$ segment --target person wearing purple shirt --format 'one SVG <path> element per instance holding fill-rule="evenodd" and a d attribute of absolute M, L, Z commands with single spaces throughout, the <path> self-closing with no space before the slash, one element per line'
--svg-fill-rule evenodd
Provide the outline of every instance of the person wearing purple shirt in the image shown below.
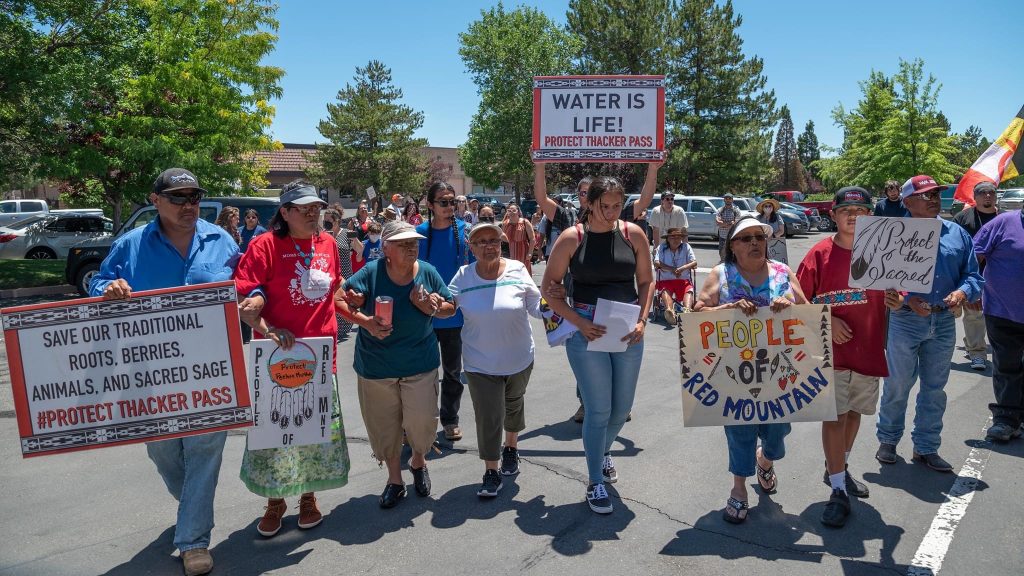
<path fill-rule="evenodd" d="M 975 251 L 977 257 L 985 262 L 983 308 L 986 326 L 993 351 L 993 385 L 996 402 L 989 405 L 994 422 L 986 434 L 989 439 L 1004 442 L 1022 435 L 1021 425 L 1024 414 L 1024 366 L 1021 359 L 1024 354 L 1024 308 L 1020 301 L 1019 290 L 1024 280 L 1024 217 L 1020 209 L 999 215 L 983 226 L 976 236 Z"/>
<path fill-rule="evenodd" d="M 886 354 L 889 374 L 884 380 L 875 433 L 880 443 L 875 459 L 884 464 L 894 464 L 897 460 L 896 447 L 904 433 L 906 412 L 909 396 L 916 380 L 920 380 L 912 438 L 913 460 L 941 472 L 952 472 L 952 466 L 938 455 L 946 401 L 945 389 L 955 348 L 956 326 L 953 311 L 979 298 L 984 281 L 980 275 L 971 237 L 961 226 L 942 219 L 932 290 L 928 293 L 908 293 L 905 306 L 890 313 Z M 903 201 L 913 218 L 936 218 L 941 208 L 941 193 L 945 188 L 928 175 L 918 175 L 907 181 L 900 190 Z"/>

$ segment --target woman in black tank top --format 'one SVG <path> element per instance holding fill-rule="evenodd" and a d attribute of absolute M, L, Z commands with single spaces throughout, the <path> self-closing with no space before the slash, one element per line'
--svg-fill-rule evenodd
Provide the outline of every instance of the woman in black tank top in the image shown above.
<path fill-rule="evenodd" d="M 589 207 L 581 219 L 582 223 L 563 232 L 557 239 L 549 257 L 542 284 L 542 291 L 551 309 L 579 329 L 566 343 L 567 355 L 578 384 L 585 410 L 583 437 L 589 480 L 587 499 L 593 511 L 606 514 L 613 510 L 604 483 L 617 481 L 617 473 L 608 454 L 612 443 L 621 429 L 632 406 L 643 353 L 643 336 L 654 287 L 652 268 L 646 235 L 637 225 L 618 220 L 625 198 L 623 186 L 615 178 L 599 177 L 593 180 L 587 193 Z M 588 343 L 602 336 L 606 330 L 591 321 L 599 298 L 621 302 L 636 303 L 641 307 L 633 330 L 625 339 L 629 344 L 624 352 L 600 352 L 587 350 Z M 572 278 L 571 306 L 558 288 L 567 269 Z"/>

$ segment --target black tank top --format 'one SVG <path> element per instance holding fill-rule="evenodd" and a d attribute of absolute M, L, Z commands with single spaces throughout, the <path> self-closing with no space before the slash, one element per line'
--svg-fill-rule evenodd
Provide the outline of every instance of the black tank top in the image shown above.
<path fill-rule="evenodd" d="M 572 298 L 576 302 L 593 305 L 597 303 L 598 298 L 622 302 L 635 302 L 638 298 L 635 284 L 636 256 L 630 243 L 623 237 L 621 223 L 617 222 L 614 230 L 608 232 L 596 233 L 589 230 L 585 231 L 577 249 L 570 260 L 569 270 L 573 280 Z"/>

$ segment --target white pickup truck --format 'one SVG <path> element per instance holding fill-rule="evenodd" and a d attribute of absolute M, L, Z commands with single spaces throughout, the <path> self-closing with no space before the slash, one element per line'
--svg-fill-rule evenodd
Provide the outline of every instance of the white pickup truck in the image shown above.
<path fill-rule="evenodd" d="M 0 201 L 0 226 L 6 226 L 32 216 L 53 213 L 73 213 L 88 214 L 102 216 L 103 214 L 102 209 L 76 209 L 50 210 L 46 201 L 42 199 L 22 199 L 18 200 L 6 200 Z"/>

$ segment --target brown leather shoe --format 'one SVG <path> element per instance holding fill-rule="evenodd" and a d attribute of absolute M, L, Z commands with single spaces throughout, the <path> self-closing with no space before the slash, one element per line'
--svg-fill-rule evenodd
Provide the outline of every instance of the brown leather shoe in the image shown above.
<path fill-rule="evenodd" d="M 446 440 L 451 441 L 457 441 L 463 439 L 463 434 L 461 428 L 456 424 L 450 424 L 444 426 L 444 432 Z"/>
<path fill-rule="evenodd" d="M 301 496 L 299 507 L 300 511 L 299 513 L 298 526 L 301 529 L 309 529 L 316 526 L 321 523 L 323 518 L 321 512 L 319 511 L 315 497 L 313 493 L 308 493 Z"/>
<path fill-rule="evenodd" d="M 207 548 L 198 548 L 185 551 L 181 553 L 184 570 L 186 576 L 198 576 L 207 574 L 212 570 L 214 565 L 212 557 Z"/>
<path fill-rule="evenodd" d="M 270 499 L 265 509 L 265 513 L 257 526 L 258 532 L 265 537 L 271 537 L 277 534 L 282 526 L 282 517 L 287 511 L 287 505 L 283 499 Z"/>
<path fill-rule="evenodd" d="M 577 423 L 583 423 L 585 416 L 585 407 L 581 404 L 575 414 L 573 415 L 572 420 Z"/>

